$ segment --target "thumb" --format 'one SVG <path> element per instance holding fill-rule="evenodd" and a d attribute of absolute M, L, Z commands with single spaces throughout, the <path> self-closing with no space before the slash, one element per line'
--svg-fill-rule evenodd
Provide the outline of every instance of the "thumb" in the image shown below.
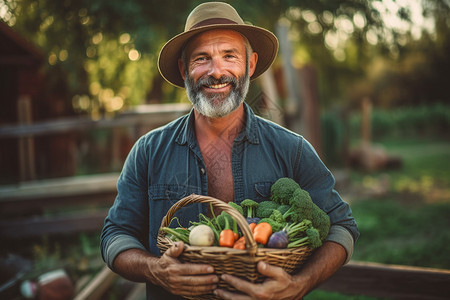
<path fill-rule="evenodd" d="M 182 242 L 177 242 L 164 253 L 168 255 L 168 256 L 176 258 L 177 257 L 183 252 L 184 248 L 184 243 Z"/>

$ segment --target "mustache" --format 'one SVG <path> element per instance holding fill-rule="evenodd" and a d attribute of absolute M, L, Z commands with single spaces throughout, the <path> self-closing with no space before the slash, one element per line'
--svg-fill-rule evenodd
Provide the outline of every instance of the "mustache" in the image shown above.
<path fill-rule="evenodd" d="M 217 79 L 217 78 L 210 76 L 200 78 L 195 85 L 195 89 L 198 91 L 203 86 L 210 86 L 218 84 L 231 84 L 235 89 L 238 84 L 238 82 L 237 78 L 230 76 L 225 76 L 225 75 L 221 77 Z"/>

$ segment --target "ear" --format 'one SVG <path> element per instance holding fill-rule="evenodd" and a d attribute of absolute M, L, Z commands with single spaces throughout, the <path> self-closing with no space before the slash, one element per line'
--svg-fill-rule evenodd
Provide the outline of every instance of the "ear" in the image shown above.
<path fill-rule="evenodd" d="M 251 77 L 253 75 L 256 68 L 257 63 L 258 59 L 258 54 L 256 52 L 252 52 L 249 58 L 249 76 Z"/>
<path fill-rule="evenodd" d="M 185 80 L 185 72 L 186 74 L 185 64 L 184 64 L 182 59 L 180 57 L 178 60 L 178 66 L 182 79 Z"/>

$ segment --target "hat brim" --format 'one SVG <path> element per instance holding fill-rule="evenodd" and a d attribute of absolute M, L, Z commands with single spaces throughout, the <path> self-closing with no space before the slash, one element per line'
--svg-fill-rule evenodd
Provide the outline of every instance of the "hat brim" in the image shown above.
<path fill-rule="evenodd" d="M 251 78 L 252 80 L 255 79 L 265 72 L 272 64 L 276 57 L 278 49 L 278 41 L 275 35 L 271 32 L 263 28 L 251 25 L 235 24 L 218 24 L 200 27 L 179 34 L 168 41 L 161 49 L 158 62 L 158 67 L 161 74 L 169 83 L 179 87 L 184 88 L 184 82 L 181 76 L 178 66 L 178 60 L 181 56 L 181 52 L 186 42 L 195 35 L 208 30 L 217 29 L 230 29 L 238 32 L 245 36 L 249 41 L 253 49 L 258 55 L 258 60 L 255 71 Z"/>

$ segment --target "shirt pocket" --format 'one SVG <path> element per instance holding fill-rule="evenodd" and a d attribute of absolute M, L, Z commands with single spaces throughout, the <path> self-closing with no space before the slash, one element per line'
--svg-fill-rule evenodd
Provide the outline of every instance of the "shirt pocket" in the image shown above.
<path fill-rule="evenodd" d="M 273 183 L 274 182 L 259 182 L 254 184 L 254 191 L 255 195 L 253 200 L 254 200 L 257 202 L 265 201 L 270 200 L 270 196 L 271 194 L 270 190 Z"/>
<path fill-rule="evenodd" d="M 149 197 L 150 201 L 170 201 L 174 203 L 179 200 L 193 193 L 199 193 L 199 188 L 195 187 L 185 186 L 187 185 L 173 184 L 156 184 L 149 187 L 148 192 Z"/>
<path fill-rule="evenodd" d="M 148 190 L 150 214 L 160 216 L 156 219 L 160 222 L 163 216 L 166 215 L 170 208 L 177 202 L 183 198 L 188 196 L 191 194 L 200 194 L 200 188 L 191 186 L 176 184 L 156 184 L 149 187 Z M 178 208 L 174 216 L 180 218 L 182 225 L 187 226 L 189 220 L 195 220 L 194 217 L 197 217 L 200 210 L 199 205 L 192 204 Z"/>

